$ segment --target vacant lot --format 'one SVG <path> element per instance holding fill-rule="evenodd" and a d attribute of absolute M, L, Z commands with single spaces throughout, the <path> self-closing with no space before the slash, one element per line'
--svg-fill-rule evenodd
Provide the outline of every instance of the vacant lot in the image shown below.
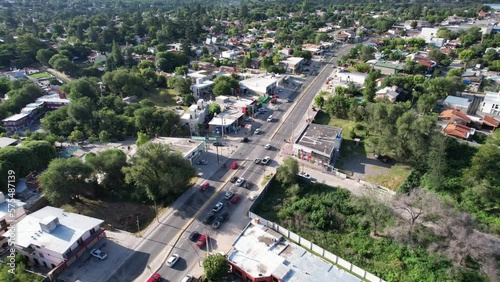
<path fill-rule="evenodd" d="M 148 226 L 155 216 L 155 212 L 154 208 L 145 204 L 141 204 L 128 202 L 114 202 L 99 200 L 94 200 L 82 197 L 80 202 L 70 205 L 65 205 L 61 207 L 67 211 L 81 214 L 101 219 L 105 221 L 105 224 L 111 224 L 113 227 L 130 232 L 137 232 L 137 221 L 139 221 L 140 229 L 142 229 Z"/>
<path fill-rule="evenodd" d="M 166 108 L 173 108 L 178 106 L 180 105 L 176 104 L 177 96 L 180 94 L 174 89 L 157 89 L 148 94 L 145 98 L 152 100 L 155 104 L 156 106 Z"/>
<path fill-rule="evenodd" d="M 41 72 L 37 73 L 34 74 L 30 75 L 28 75 L 32 78 L 38 79 L 42 79 L 44 78 L 48 79 L 52 77 L 52 75 L 46 72 Z"/>

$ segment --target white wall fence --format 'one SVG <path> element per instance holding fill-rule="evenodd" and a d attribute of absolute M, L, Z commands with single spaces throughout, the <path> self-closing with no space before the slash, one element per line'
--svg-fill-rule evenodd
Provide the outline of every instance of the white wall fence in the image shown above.
<path fill-rule="evenodd" d="M 297 234 L 288 230 L 285 228 L 275 223 L 265 219 L 255 214 L 251 211 L 249 211 L 248 214 L 250 218 L 254 219 L 258 218 L 260 223 L 270 228 L 300 245 L 301 246 L 320 255 L 328 260 L 333 263 L 340 266 L 357 275 L 367 281 L 374 282 L 383 282 L 384 280 L 364 270 L 318 246 L 308 240 L 301 237 Z"/>

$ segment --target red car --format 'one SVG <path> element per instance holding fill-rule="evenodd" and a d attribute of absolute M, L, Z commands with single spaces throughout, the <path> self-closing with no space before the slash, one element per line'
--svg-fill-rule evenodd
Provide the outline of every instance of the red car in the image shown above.
<path fill-rule="evenodd" d="M 208 189 L 210 186 L 211 185 L 207 182 L 205 182 L 201 185 L 200 186 L 200 191 L 204 191 Z"/>
<path fill-rule="evenodd" d="M 238 163 L 237 162 L 233 162 L 230 167 L 232 169 L 237 169 L 238 167 Z"/>
<path fill-rule="evenodd" d="M 230 202 L 231 204 L 235 204 L 238 203 L 239 199 L 239 195 L 235 195 L 231 198 Z"/>
<path fill-rule="evenodd" d="M 202 235 L 199 239 L 199 240 L 196 245 L 200 248 L 204 247 L 205 246 L 207 241 L 209 238 L 208 234 L 206 234 Z"/>
<path fill-rule="evenodd" d="M 148 282 L 160 282 L 161 280 L 161 275 L 158 273 L 156 273 L 152 275 L 147 281 Z"/>

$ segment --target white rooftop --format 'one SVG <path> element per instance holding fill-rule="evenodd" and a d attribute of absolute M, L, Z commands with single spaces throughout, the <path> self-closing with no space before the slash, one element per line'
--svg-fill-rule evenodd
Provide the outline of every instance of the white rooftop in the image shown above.
<path fill-rule="evenodd" d="M 488 103 L 495 104 L 500 103 L 500 92 L 493 92 L 487 91 L 484 99 L 484 103 Z"/>
<path fill-rule="evenodd" d="M 27 116 L 29 114 L 25 113 L 18 113 L 20 114 L 15 114 L 9 117 L 2 120 L 2 121 L 6 122 L 4 121 L 17 121 Z"/>
<path fill-rule="evenodd" d="M 40 210 L 26 216 L 16 224 L 16 245 L 26 248 L 30 247 L 31 244 L 42 247 L 60 254 L 64 253 L 83 236 L 82 235 L 91 229 L 103 223 L 105 221 L 98 219 L 78 214 L 65 212 L 63 209 L 48 206 Z M 42 231 L 39 223 L 58 217 L 59 224 L 49 233 Z M 9 237 L 12 230 L 9 230 L 4 236 Z"/>
<path fill-rule="evenodd" d="M 0 219 L 4 219 L 4 218 L 8 221 L 9 219 L 5 216 L 9 215 L 12 210 L 25 205 L 26 203 L 23 202 L 17 199 L 9 199 L 9 202 L 7 202 L 5 194 L 2 193 L 4 192 L 0 192 Z"/>
<path fill-rule="evenodd" d="M 0 148 L 3 148 L 8 146 L 12 144 L 17 142 L 19 140 L 12 138 L 4 137 L 0 137 Z"/>
<path fill-rule="evenodd" d="M 321 281 L 356 282 L 361 280 L 355 276 L 308 252 L 303 248 L 291 242 L 279 238 L 283 237 L 273 230 L 260 224 L 250 223 L 233 245 L 234 250 L 228 254 L 228 260 L 255 278 L 261 277 L 267 277 L 272 275 L 283 282 L 314 282 Z"/>
<path fill-rule="evenodd" d="M 295 65 L 299 63 L 304 60 L 302 57 L 290 57 L 280 62 L 288 65 Z"/>
<path fill-rule="evenodd" d="M 242 88 L 247 88 L 253 91 L 257 92 L 261 94 L 265 94 L 268 87 L 272 85 L 277 83 L 280 79 L 280 77 L 272 76 L 261 76 L 259 77 L 254 77 L 240 81 L 240 86 L 242 86 Z"/>

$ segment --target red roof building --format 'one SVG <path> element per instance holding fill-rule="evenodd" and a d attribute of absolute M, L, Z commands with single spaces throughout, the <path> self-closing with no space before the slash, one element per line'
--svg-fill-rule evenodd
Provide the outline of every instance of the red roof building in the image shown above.
<path fill-rule="evenodd" d="M 451 110 L 445 110 L 440 113 L 439 118 L 439 119 L 444 121 L 449 124 L 453 123 L 460 124 L 464 124 L 464 125 L 472 122 L 472 121 L 468 116 L 461 112 L 457 110 L 453 110 L 449 109 Z"/>
<path fill-rule="evenodd" d="M 449 124 L 444 128 L 444 133 L 448 135 L 460 138 L 467 139 L 476 132 L 475 131 L 474 129 L 464 125 L 456 124 Z"/>

